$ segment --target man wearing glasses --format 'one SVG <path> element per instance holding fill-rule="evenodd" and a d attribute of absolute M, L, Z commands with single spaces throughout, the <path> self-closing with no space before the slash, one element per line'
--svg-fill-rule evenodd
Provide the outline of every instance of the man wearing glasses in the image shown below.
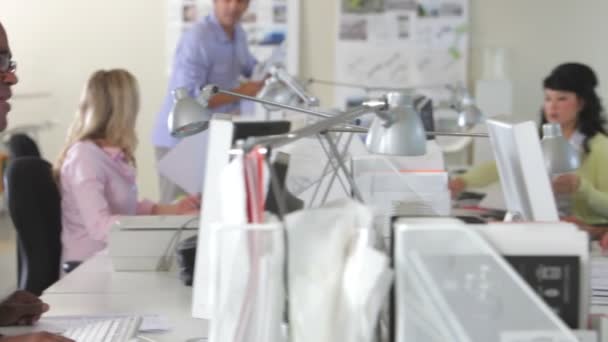
<path fill-rule="evenodd" d="M 0 326 L 17 325 L 31 325 L 39 319 L 42 313 L 46 312 L 50 307 L 34 295 L 24 291 L 17 291 L 0 303 Z M 6 32 L 0 22 L 0 131 L 6 130 L 7 124 L 7 115 L 11 108 L 9 101 L 12 94 L 11 87 L 18 82 L 15 72 L 16 68 L 16 64 L 12 59 L 12 55 L 9 47 Z M 56 335 L 44 332 L 24 335 L 8 337 L 4 337 L 0 336 L 0 342 L 73 342 L 72 340 Z"/>

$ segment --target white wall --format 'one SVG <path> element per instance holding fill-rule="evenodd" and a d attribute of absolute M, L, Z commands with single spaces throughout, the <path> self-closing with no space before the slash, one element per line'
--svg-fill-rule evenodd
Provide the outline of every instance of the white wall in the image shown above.
<path fill-rule="evenodd" d="M 575 1 L 557 0 L 471 0 L 471 45 L 470 80 L 481 78 L 482 64 L 482 50 L 487 47 L 502 47 L 507 49 L 507 69 L 513 82 L 514 90 L 514 116 L 518 119 L 536 119 L 542 102 L 541 82 L 553 67 L 560 63 L 568 61 L 578 61 L 587 63 L 594 68 L 598 75 L 601 84 L 608 81 L 608 45 L 602 40 L 603 33 L 608 31 L 608 21 L 604 18 L 608 10 L 608 0 L 579 0 Z M 303 26 L 302 59 L 302 75 L 308 77 L 333 79 L 334 47 L 333 40 L 336 34 L 337 7 L 335 1 L 315 0 L 304 0 Z M 316 86 L 315 90 L 326 103 L 331 103 L 332 89 L 324 86 Z M 601 87 L 600 95 L 608 101 L 608 88 Z"/>
<path fill-rule="evenodd" d="M 42 135 L 42 148 L 47 158 L 54 159 L 63 142 L 65 131 L 74 114 L 82 86 L 90 73 L 99 68 L 123 67 L 132 71 L 140 81 L 143 102 L 137 129 L 141 140 L 137 153 L 141 194 L 156 199 L 157 191 L 153 154 L 149 141 L 155 115 L 165 94 L 166 82 L 165 29 L 167 0 L 1 0 L 0 20 L 6 26 L 17 63 L 20 83 L 15 89 L 16 94 L 43 91 L 50 91 L 52 97 L 34 100 L 14 99 L 14 108 L 10 116 L 10 126 L 52 118 L 60 123 L 55 129 Z M 599 37 L 608 30 L 608 22 L 603 17 L 608 11 L 608 0 L 580 0 L 576 1 L 554 0 L 472 0 L 472 44 L 471 77 L 476 78 L 481 72 L 481 50 L 488 46 L 506 47 L 508 52 L 508 69 L 514 82 L 514 115 L 519 118 L 536 118 L 542 98 L 540 82 L 552 67 L 563 61 L 576 60 L 588 63 L 595 68 L 601 81 L 608 82 L 608 45 Z M 334 38 L 336 34 L 337 0 L 301 0 L 301 76 L 332 79 L 334 70 Z M 313 91 L 325 104 L 332 103 L 332 88 L 324 86 L 314 86 Z"/>
<path fill-rule="evenodd" d="M 557 0 L 472 0 L 472 48 L 471 73 L 474 79 L 479 77 L 481 72 L 481 52 L 484 47 L 495 46 L 507 48 L 508 60 L 508 70 L 513 81 L 514 91 L 514 117 L 524 119 L 537 119 L 542 101 L 542 79 L 559 63 L 570 61 L 579 61 L 588 64 L 594 68 L 600 81 L 600 95 L 608 102 L 608 94 L 602 84 L 608 83 L 608 45 L 602 37 L 608 30 L 608 22 L 605 17 L 608 12 L 608 0 L 579 0 L 575 1 Z"/>
<path fill-rule="evenodd" d="M 314 77 L 314 78 L 331 80 L 334 78 L 335 40 L 337 36 L 337 17 L 338 11 L 337 0 L 300 0 L 302 8 L 301 44 L 300 49 L 301 59 L 300 64 L 301 76 L 307 78 Z M 311 91 L 320 98 L 321 104 L 330 106 L 334 103 L 333 98 L 333 91 L 332 87 L 320 85 L 312 85 Z"/>
<path fill-rule="evenodd" d="M 142 195 L 152 198 L 157 198 L 156 178 L 152 148 L 149 143 L 154 117 L 164 96 L 166 85 L 165 43 L 166 1 L 154 0 L 105 0 L 101 1 L 61 0 L 1 0 L 0 19 L 7 31 L 14 56 L 18 63 L 18 75 L 21 82 L 13 89 L 18 98 L 13 100 L 13 109 L 9 116 L 9 125 L 14 127 L 22 123 L 37 122 L 44 119 L 56 120 L 59 124 L 52 130 L 41 135 L 41 147 L 47 159 L 54 160 L 63 144 L 67 127 L 74 116 L 81 90 L 89 75 L 96 69 L 121 67 L 130 70 L 139 80 L 143 102 L 138 122 L 140 142 L 137 152 L 139 183 Z M 51 92 L 51 97 L 36 99 L 18 99 L 19 95 L 31 92 Z"/>

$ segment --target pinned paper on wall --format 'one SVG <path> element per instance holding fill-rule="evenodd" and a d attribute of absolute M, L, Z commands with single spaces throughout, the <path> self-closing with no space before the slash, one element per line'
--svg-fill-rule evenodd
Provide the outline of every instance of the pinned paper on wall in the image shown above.
<path fill-rule="evenodd" d="M 299 0 L 250 0 L 248 9 L 241 19 L 241 23 L 246 33 L 251 51 L 258 61 L 263 61 L 269 58 L 277 46 L 286 42 L 288 52 L 285 58 L 285 63 L 290 71 L 298 71 L 298 44 L 288 44 L 289 39 L 296 42 L 299 35 Z M 169 63 L 167 70 L 171 70 L 173 55 L 181 34 L 203 17 L 213 12 L 213 0 L 168 0 L 167 51 Z"/>
<path fill-rule="evenodd" d="M 468 23 L 469 0 L 341 0 L 339 4 L 338 35 L 336 44 L 335 81 L 371 87 L 399 88 L 410 87 L 430 87 L 466 81 L 467 69 L 469 29 Z M 355 90 L 347 88 L 335 88 L 335 106 L 344 107 L 346 103 L 354 103 L 353 99 L 369 95 L 362 90 Z"/>

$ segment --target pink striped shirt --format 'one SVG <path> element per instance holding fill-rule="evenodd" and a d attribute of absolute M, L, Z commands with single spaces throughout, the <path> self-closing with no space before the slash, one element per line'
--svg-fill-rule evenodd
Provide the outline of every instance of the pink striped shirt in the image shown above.
<path fill-rule="evenodd" d="M 107 147 L 100 147 L 91 141 L 76 142 L 68 151 L 60 171 L 60 182 L 62 217 L 62 261 L 84 261 L 106 247 L 108 235 L 117 215 L 151 215 L 155 203 L 148 201 L 138 201 L 138 194 L 135 168 L 128 163 L 123 152 L 119 148 Z"/>

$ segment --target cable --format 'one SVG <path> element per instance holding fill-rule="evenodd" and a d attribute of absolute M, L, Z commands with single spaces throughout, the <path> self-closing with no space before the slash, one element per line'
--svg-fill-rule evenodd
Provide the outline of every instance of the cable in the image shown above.
<path fill-rule="evenodd" d="M 142 335 L 138 335 L 135 337 L 139 340 L 142 340 L 148 342 L 157 342 L 157 341 Z"/>
<path fill-rule="evenodd" d="M 169 271 L 173 260 L 173 256 L 176 255 L 179 242 L 181 238 L 182 231 L 192 222 L 199 219 L 199 216 L 195 216 L 185 221 L 176 231 L 171 238 L 164 251 L 156 267 L 156 271 Z"/>
<path fill-rule="evenodd" d="M 269 165 L 270 179 L 270 191 L 272 191 L 277 201 L 278 213 L 279 218 L 282 223 L 282 235 L 284 247 L 283 250 L 284 256 L 283 273 L 284 271 L 283 282 L 285 294 L 285 298 L 284 302 L 285 306 L 284 311 L 284 320 L 288 325 L 290 321 L 289 309 L 290 311 L 289 292 L 289 239 L 287 225 L 285 218 L 287 213 L 286 202 L 286 193 L 280 185 L 275 171 L 270 162 L 271 151 L 269 147 L 266 157 L 266 161 Z"/>

